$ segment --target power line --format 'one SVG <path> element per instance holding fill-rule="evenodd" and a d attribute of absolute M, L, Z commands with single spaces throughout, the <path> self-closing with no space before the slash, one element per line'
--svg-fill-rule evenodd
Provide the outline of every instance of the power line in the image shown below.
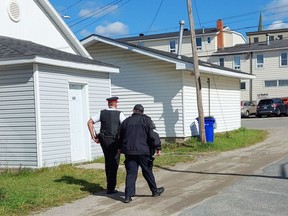
<path fill-rule="evenodd" d="M 123 1 L 126 1 L 124 0 L 116 0 L 106 5 L 101 8 L 99 8 L 88 13 L 84 15 L 85 18 L 82 17 L 75 19 L 68 23 L 69 27 L 72 27 L 81 23 L 93 17 L 98 14 L 105 12 L 103 11 L 110 9 L 108 8 L 112 8 Z M 75 21 L 78 21 L 76 20 L 81 20 L 79 21 L 75 23 Z M 105 16 L 104 14 L 103 16 Z M 72 24 L 73 23 L 75 24 Z"/>
<path fill-rule="evenodd" d="M 61 11 L 59 12 L 61 13 L 66 10 L 70 9 L 71 8 L 82 1 L 84 0 L 80 0 L 67 7 Z"/>
<path fill-rule="evenodd" d="M 106 16 L 113 12 L 117 9 L 125 5 L 126 4 L 130 1 L 132 0 L 128 0 L 125 2 L 117 8 L 114 9 L 109 12 L 98 19 L 85 26 L 78 30 L 73 33 L 77 33 L 81 31 L 87 27 L 97 22 Z"/>
<path fill-rule="evenodd" d="M 163 0 L 161 0 L 161 2 L 154 17 L 153 20 L 148 29 L 146 32 L 147 33 L 148 33 L 150 29 L 154 22 L 155 22 L 156 18 L 157 17 L 163 2 Z"/>

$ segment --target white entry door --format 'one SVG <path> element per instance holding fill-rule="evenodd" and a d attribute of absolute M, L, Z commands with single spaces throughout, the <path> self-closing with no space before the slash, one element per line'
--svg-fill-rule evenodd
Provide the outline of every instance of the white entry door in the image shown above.
<path fill-rule="evenodd" d="M 85 107 L 85 102 L 83 85 L 77 84 L 70 84 L 69 87 L 69 98 L 70 122 L 71 144 L 71 158 L 72 162 L 79 162 L 84 161 L 87 159 L 88 149 L 85 136 L 85 132 L 84 130 L 86 124 L 84 123 L 85 111 L 86 111 Z"/>

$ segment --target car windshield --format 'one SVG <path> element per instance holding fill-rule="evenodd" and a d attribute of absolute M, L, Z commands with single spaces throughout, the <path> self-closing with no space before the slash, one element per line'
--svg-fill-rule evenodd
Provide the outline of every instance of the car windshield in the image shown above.
<path fill-rule="evenodd" d="M 259 104 L 257 105 L 269 105 L 273 103 L 273 101 L 271 100 L 260 100 Z"/>

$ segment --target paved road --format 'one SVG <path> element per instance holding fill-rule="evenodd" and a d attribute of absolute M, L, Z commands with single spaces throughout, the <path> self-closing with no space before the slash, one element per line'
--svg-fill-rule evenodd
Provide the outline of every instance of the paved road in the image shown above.
<path fill-rule="evenodd" d="M 288 211 L 287 199 L 288 189 L 288 183 L 287 179 L 288 168 L 286 155 L 288 155 L 287 134 L 287 127 L 280 127 L 275 123 L 276 126 L 269 130 L 270 134 L 269 138 L 263 142 L 250 147 L 233 151 L 225 152 L 209 157 L 200 157 L 196 163 L 178 164 L 177 166 L 168 168 L 159 167 L 156 177 L 159 186 L 164 186 L 166 190 L 161 197 L 152 198 L 145 181 L 140 178 L 137 184 L 137 195 L 130 204 L 125 204 L 122 202 L 124 197 L 124 184 L 119 188 L 120 193 L 114 195 L 108 196 L 104 193 L 99 193 L 63 206 L 53 208 L 39 214 L 37 216 L 58 216 L 63 215 L 76 216 L 113 215 L 128 216 L 132 215 L 143 216 L 150 215 L 157 216 L 184 215 L 207 216 L 234 215 L 238 216 L 273 215 L 286 216 Z M 270 122 L 271 119 L 259 119 L 259 125 L 267 125 L 266 121 Z M 244 121 L 250 121 L 249 118 Z"/>

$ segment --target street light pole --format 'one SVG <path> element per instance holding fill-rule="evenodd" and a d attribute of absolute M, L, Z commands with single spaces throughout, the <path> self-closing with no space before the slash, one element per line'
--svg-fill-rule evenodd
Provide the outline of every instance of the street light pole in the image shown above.
<path fill-rule="evenodd" d="M 202 144 L 206 144 L 206 137 L 204 123 L 203 105 L 202 100 L 201 81 L 200 77 L 198 61 L 198 56 L 197 52 L 196 39 L 193 19 L 192 10 L 191 0 L 187 0 L 187 5 L 189 21 L 190 25 L 191 41 L 192 51 L 193 55 L 193 59 L 194 73 L 196 85 L 197 101 L 198 112 L 200 133 L 200 139 Z"/>

